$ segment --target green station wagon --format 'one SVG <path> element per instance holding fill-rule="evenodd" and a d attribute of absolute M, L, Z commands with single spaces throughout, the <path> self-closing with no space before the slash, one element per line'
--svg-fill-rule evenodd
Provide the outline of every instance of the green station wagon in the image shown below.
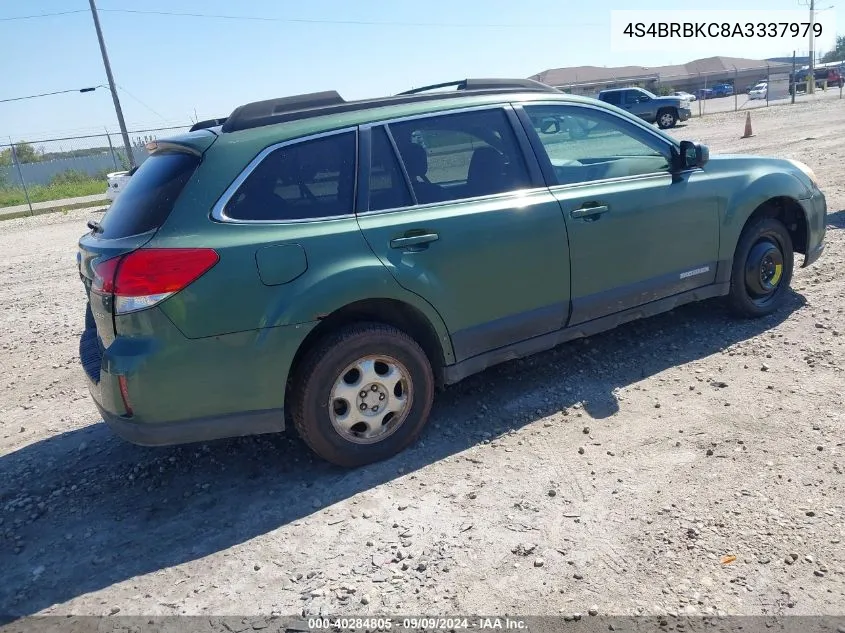
<path fill-rule="evenodd" d="M 756 318 L 778 309 L 789 292 L 795 252 L 803 254 L 803 267 L 813 263 L 823 251 L 827 204 L 810 168 L 796 161 L 746 156 L 710 157 L 706 146 L 673 138 L 614 105 L 569 95 L 530 80 L 476 79 L 428 87 L 384 98 L 348 102 L 332 91 L 246 104 L 227 118 L 148 146 L 151 153 L 101 220 L 79 240 L 78 266 L 89 300 L 79 355 L 102 418 L 122 437 L 141 445 L 163 445 L 282 431 L 290 419 L 307 444 L 325 460 L 351 468 L 396 455 L 419 436 L 428 419 L 435 390 L 498 363 L 534 353 L 687 303 L 723 295 L 739 315 Z"/>

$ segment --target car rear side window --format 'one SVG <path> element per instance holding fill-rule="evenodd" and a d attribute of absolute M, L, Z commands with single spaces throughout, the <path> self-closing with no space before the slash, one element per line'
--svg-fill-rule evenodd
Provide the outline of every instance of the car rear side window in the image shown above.
<path fill-rule="evenodd" d="M 200 158 L 188 152 L 178 152 L 155 153 L 145 160 L 131 176 L 125 187 L 109 208 L 100 223 L 103 229 L 100 238 L 113 239 L 144 233 L 161 227 L 171 212 L 177 198 L 199 164 Z"/>
<path fill-rule="evenodd" d="M 353 213 L 356 172 L 356 136 L 354 132 L 345 132 L 283 146 L 269 153 L 247 177 L 226 204 L 224 212 L 229 219 L 239 220 L 282 221 L 325 218 Z"/>
<path fill-rule="evenodd" d="M 430 117 L 389 124 L 394 137 L 417 199 L 420 204 L 469 198 L 508 192 L 530 187 L 531 181 L 524 158 L 506 114 L 500 108 Z"/>
<path fill-rule="evenodd" d="M 613 105 L 619 106 L 621 103 L 621 92 L 607 92 L 602 95 L 602 100 Z"/>
<path fill-rule="evenodd" d="M 369 203 L 368 207 L 371 211 L 405 207 L 413 205 L 413 199 L 389 138 L 384 127 L 377 127 L 372 130 L 371 164 L 369 182 Z"/>

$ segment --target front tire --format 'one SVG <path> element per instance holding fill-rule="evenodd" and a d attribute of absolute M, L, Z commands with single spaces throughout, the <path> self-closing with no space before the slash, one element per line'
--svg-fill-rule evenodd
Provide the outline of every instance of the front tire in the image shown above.
<path fill-rule="evenodd" d="M 793 274 L 794 264 L 793 246 L 790 235 L 783 223 L 776 219 L 768 217 L 755 221 L 743 230 L 735 253 L 732 270 L 729 300 L 732 310 L 739 316 L 749 318 L 758 318 L 772 313 L 782 306 L 786 298 Z"/>
<path fill-rule="evenodd" d="M 671 128 L 676 125 L 678 118 L 676 111 L 670 108 L 667 108 L 659 111 L 657 115 L 657 123 L 659 128 L 664 129 Z"/>
<path fill-rule="evenodd" d="M 294 382 L 292 412 L 295 427 L 306 444 L 319 456 L 329 462 L 344 467 L 357 467 L 386 459 L 400 452 L 418 438 L 428 420 L 434 396 L 434 379 L 432 369 L 425 352 L 410 336 L 393 327 L 376 323 L 361 323 L 345 327 L 324 338 L 306 353 Z"/>

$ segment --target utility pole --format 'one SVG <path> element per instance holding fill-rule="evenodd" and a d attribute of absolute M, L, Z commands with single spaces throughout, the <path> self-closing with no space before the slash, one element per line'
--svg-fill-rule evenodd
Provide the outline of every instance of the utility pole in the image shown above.
<path fill-rule="evenodd" d="M 799 3 L 809 7 L 809 69 L 810 81 L 807 86 L 807 93 L 810 94 L 815 92 L 815 60 L 814 43 L 815 5 L 815 0 L 809 0 L 805 1 L 800 1 Z"/>
<path fill-rule="evenodd" d="M 132 149 L 124 119 L 107 52 L 99 20 L 97 9 L 95 4 L 95 0 L 89 0 L 91 10 L 96 31 L 109 84 L 113 99 L 116 114 L 123 139 L 124 144 L 130 169 L 136 166 Z"/>
<path fill-rule="evenodd" d="M 796 73 L 796 52 L 794 49 L 792 59 L 792 72 L 790 77 L 791 89 L 791 103 L 794 104 L 796 96 L 798 79 Z M 767 92 L 768 94 L 768 87 Z"/>
<path fill-rule="evenodd" d="M 816 82 L 815 79 L 814 44 L 814 33 L 815 9 L 814 0 L 810 0 L 810 6 L 809 4 L 810 14 L 809 49 L 809 72 L 811 80 L 810 89 L 811 94 L 815 92 L 815 86 Z"/>

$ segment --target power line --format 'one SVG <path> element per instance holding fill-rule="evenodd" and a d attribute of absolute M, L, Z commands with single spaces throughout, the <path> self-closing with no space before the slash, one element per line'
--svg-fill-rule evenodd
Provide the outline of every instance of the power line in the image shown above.
<path fill-rule="evenodd" d="M 182 17 L 187 17 L 213 19 L 238 20 L 293 23 L 378 26 L 395 26 L 461 28 L 560 28 L 562 25 L 538 24 L 523 25 L 486 23 L 437 23 L 386 21 L 344 20 L 311 19 L 305 18 L 284 18 L 260 16 L 247 16 L 160 11 L 131 9 L 100 9 L 101 12 Z M 568 23 L 567 26 L 598 26 L 602 23 Z"/>
<path fill-rule="evenodd" d="M 141 105 L 164 121 L 168 121 L 165 117 L 155 110 L 150 106 L 137 97 L 122 86 L 117 83 L 117 88 L 139 103 Z"/>
<path fill-rule="evenodd" d="M 548 24 L 515 24 L 493 23 L 438 23 L 394 21 L 342 20 L 298 18 L 285 18 L 275 17 L 195 13 L 129 9 L 117 9 L 99 8 L 100 13 L 113 13 L 175 17 L 185 17 L 211 19 L 290 23 L 311 24 L 325 24 L 363 26 L 382 26 L 444 28 L 496 28 L 517 29 L 521 28 L 538 29 L 560 28 L 564 25 Z M 2 17 L 0 21 L 13 21 L 34 19 L 85 13 L 84 9 L 38 14 L 22 16 Z M 565 25 L 569 27 L 580 26 L 601 26 L 603 23 L 581 22 L 577 23 L 571 22 Z"/>
<path fill-rule="evenodd" d="M 0 103 L 18 101 L 53 95 L 69 93 L 82 93 L 95 91 L 96 87 L 85 87 L 87 88 L 64 90 L 51 92 L 14 98 L 0 99 Z"/>
<path fill-rule="evenodd" d="M 84 9 L 78 9 L 76 10 L 71 10 L 59 12 L 38 14 L 22 16 L 18 16 L 4 17 L 0 18 L 0 21 L 9 21 L 24 20 L 49 17 L 83 13 L 88 11 Z"/>

